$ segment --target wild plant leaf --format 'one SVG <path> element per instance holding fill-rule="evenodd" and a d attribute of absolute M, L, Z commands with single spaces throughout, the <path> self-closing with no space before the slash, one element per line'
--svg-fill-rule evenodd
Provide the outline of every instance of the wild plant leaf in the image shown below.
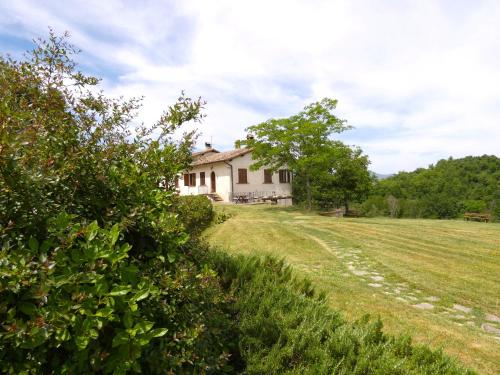
<path fill-rule="evenodd" d="M 153 322 L 145 321 L 141 321 L 134 326 L 133 329 L 137 334 L 144 334 L 150 331 L 154 325 L 154 323 Z"/>
<path fill-rule="evenodd" d="M 110 232 L 110 246 L 113 247 L 118 239 L 120 234 L 119 224 L 114 224 L 111 229 Z"/>
<path fill-rule="evenodd" d="M 39 243 L 37 239 L 31 236 L 28 242 L 29 247 L 33 252 L 37 252 L 39 247 Z"/>
<path fill-rule="evenodd" d="M 97 317 L 103 317 L 108 318 L 113 314 L 114 310 L 112 307 L 106 307 L 99 309 L 96 311 L 94 315 Z"/>
<path fill-rule="evenodd" d="M 69 333 L 68 329 L 64 329 L 56 331 L 56 335 L 55 336 L 58 341 L 68 341 L 71 337 L 70 333 Z"/>
<path fill-rule="evenodd" d="M 128 333 L 125 331 L 119 331 L 114 337 L 112 343 L 112 348 L 126 344 L 130 341 L 130 337 Z"/>
<path fill-rule="evenodd" d="M 82 350 L 86 348 L 89 342 L 90 341 L 88 336 L 79 336 L 75 337 L 75 343 L 78 349 L 78 350 Z"/>
<path fill-rule="evenodd" d="M 168 329 L 166 328 L 158 328 L 151 330 L 148 334 L 151 338 L 155 338 L 164 336 L 168 331 Z"/>
<path fill-rule="evenodd" d="M 125 328 L 131 328 L 133 325 L 133 317 L 132 312 L 128 311 L 124 314 L 123 319 L 123 321 Z"/>
<path fill-rule="evenodd" d="M 137 302 L 142 300 L 148 297 L 150 293 L 149 290 L 143 290 L 145 291 L 140 291 L 138 292 L 131 298 L 130 299 L 131 302 Z"/>
<path fill-rule="evenodd" d="M 97 221 L 94 221 L 88 225 L 86 229 L 86 238 L 87 242 L 91 242 L 97 235 L 99 230 L 99 227 Z"/>
<path fill-rule="evenodd" d="M 120 286 L 116 286 L 107 294 L 110 296 L 122 296 L 128 294 L 132 289 L 133 288 L 129 285 L 122 285 Z"/>

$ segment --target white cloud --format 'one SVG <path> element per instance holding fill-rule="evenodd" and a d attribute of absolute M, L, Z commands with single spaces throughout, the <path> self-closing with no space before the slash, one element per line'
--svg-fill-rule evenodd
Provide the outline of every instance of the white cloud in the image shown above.
<path fill-rule="evenodd" d="M 59 2 L 18 1 L 0 5 L 0 29 L 2 33 L 26 37 L 45 34 L 47 25 L 72 32 L 74 43 L 86 51 L 84 64 L 115 66 L 121 77 L 105 81 L 106 90 L 114 94 L 146 96 L 143 120 L 151 121 L 185 89 L 190 96 L 203 96 L 208 102 L 203 141 L 212 137 L 216 145 L 230 147 L 235 139 L 244 136 L 243 128 L 271 117 L 292 115 L 311 101 L 328 96 L 339 99 L 338 114 L 358 129 L 342 138 L 359 145 L 371 156 L 373 169 L 383 173 L 412 169 L 432 163 L 443 157 L 499 153 L 500 129 L 500 72 L 497 65 L 500 55 L 500 3 L 493 1 L 341 1 L 239 1 L 129 2 L 115 0 L 104 2 L 69 1 L 62 7 Z"/>

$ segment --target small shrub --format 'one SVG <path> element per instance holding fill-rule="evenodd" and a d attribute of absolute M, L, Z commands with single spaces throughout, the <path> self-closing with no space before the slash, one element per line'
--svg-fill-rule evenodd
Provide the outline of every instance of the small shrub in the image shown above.
<path fill-rule="evenodd" d="M 213 221 L 214 224 L 222 224 L 233 216 L 232 214 L 227 212 L 224 210 L 217 210 L 215 213 L 215 215 Z"/>
<path fill-rule="evenodd" d="M 388 206 L 386 201 L 383 197 L 379 196 L 372 196 L 368 198 L 358 206 L 361 206 L 359 207 L 364 216 L 369 217 L 385 216 L 388 215 Z"/>
<path fill-rule="evenodd" d="M 178 218 L 188 232 L 194 234 L 199 234 L 204 229 L 208 227 L 213 221 L 216 216 L 212 203 L 206 196 L 200 195 L 190 195 L 186 196 L 176 196 L 173 203 L 173 210 L 178 214 Z"/>
<path fill-rule="evenodd" d="M 61 214 L 52 221 L 48 228 L 49 235 L 41 244 L 32 236 L 27 243 L 4 240 L 0 265 L 2 302 L 0 308 L 3 326 L 7 328 L 0 333 L 0 366 L 8 373 L 19 373 L 25 371 L 40 373 L 55 371 L 61 373 L 86 373 L 100 371 L 122 373 L 131 368 L 138 368 L 136 361 L 141 355 L 142 348 L 155 338 L 166 334 L 167 329 L 148 319 L 140 310 L 144 299 L 159 300 L 160 291 L 151 278 L 140 274 L 138 265 L 128 259 L 129 245 L 119 243 L 120 231 L 117 224 L 109 229 L 100 228 L 95 221 L 86 226 L 72 222 L 71 215 Z"/>
<path fill-rule="evenodd" d="M 420 201 L 415 199 L 401 199 L 400 202 L 400 217 L 415 218 L 421 218 L 423 215 L 423 209 L 422 209 Z"/>

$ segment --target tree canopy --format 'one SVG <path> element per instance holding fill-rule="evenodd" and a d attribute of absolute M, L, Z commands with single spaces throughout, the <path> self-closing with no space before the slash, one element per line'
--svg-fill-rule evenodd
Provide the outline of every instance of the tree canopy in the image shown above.
<path fill-rule="evenodd" d="M 252 157 L 256 162 L 250 167 L 257 169 L 266 166 L 276 170 L 285 166 L 293 172 L 294 178 L 294 195 L 296 199 L 305 201 L 309 210 L 315 201 L 322 206 L 327 206 L 341 201 L 347 205 L 349 200 L 361 197 L 360 192 L 369 187 L 368 158 L 364 156 L 359 148 L 352 148 L 340 142 L 331 139 L 332 134 L 344 132 L 352 127 L 344 120 L 340 119 L 334 114 L 337 104 L 337 99 L 324 98 L 307 106 L 297 114 L 287 118 L 271 119 L 264 122 L 247 128 L 248 136 L 246 140 L 237 141 L 240 145 L 244 145 L 253 149 Z M 331 194 L 333 188 L 336 194 Z"/>
<path fill-rule="evenodd" d="M 344 121 L 336 117 L 333 112 L 337 104 L 337 100 L 325 98 L 320 101 L 308 105 L 296 115 L 287 118 L 271 119 L 259 124 L 247 127 L 248 136 L 246 140 L 239 141 L 239 143 L 253 149 L 253 156 L 255 160 L 252 168 L 256 169 L 265 166 L 277 169 L 284 165 L 297 172 L 304 171 L 316 162 L 318 148 L 329 147 L 330 137 L 333 133 L 340 133 L 350 128 Z"/>

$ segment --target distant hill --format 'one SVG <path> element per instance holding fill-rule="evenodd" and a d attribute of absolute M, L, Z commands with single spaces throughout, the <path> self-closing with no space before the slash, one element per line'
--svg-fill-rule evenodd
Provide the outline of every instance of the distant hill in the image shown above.
<path fill-rule="evenodd" d="M 387 213 L 389 209 L 386 202 L 388 195 L 397 199 L 392 201 L 392 216 L 454 218 L 465 212 L 491 212 L 500 217 L 500 157 L 484 155 L 482 156 L 470 156 L 459 159 L 450 158 L 441 160 L 427 168 L 420 168 L 412 172 L 400 172 L 390 177 L 380 178 L 376 185 L 373 195 L 369 198 L 367 203 Z"/>
<path fill-rule="evenodd" d="M 372 172 L 375 177 L 377 180 L 381 180 L 394 176 L 394 174 L 381 174 L 376 172 Z"/>

